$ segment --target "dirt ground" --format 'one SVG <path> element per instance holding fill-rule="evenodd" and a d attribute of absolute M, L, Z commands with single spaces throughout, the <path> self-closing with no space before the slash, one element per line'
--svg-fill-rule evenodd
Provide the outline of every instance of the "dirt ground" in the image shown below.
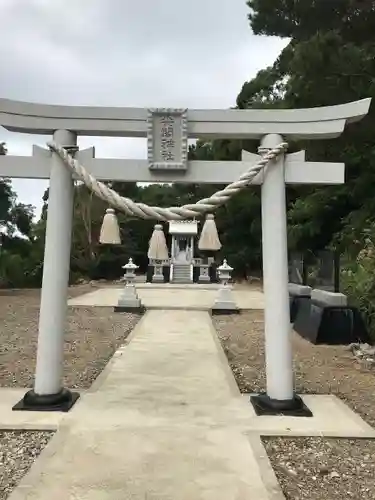
<path fill-rule="evenodd" d="M 367 440 L 338 440 L 311 438 L 268 438 L 263 441 L 287 500 L 341 500 L 345 499 L 368 500 L 375 500 L 375 441 Z M 343 400 L 371 425 L 375 426 L 375 372 L 364 368 L 355 359 L 346 347 L 313 345 L 294 333 L 293 338 L 294 366 L 296 377 L 296 388 L 298 393 L 326 394 L 335 394 Z M 241 392 L 256 392 L 265 390 L 264 332 L 263 312 L 253 311 L 236 316 L 214 316 L 214 323 Z"/>

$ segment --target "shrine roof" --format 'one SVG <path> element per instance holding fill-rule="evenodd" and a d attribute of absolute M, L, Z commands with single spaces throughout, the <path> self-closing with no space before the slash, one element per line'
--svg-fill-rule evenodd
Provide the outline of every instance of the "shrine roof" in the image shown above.
<path fill-rule="evenodd" d="M 196 221 L 173 221 L 169 222 L 169 234 L 176 235 L 197 235 L 198 233 L 198 222 Z"/>

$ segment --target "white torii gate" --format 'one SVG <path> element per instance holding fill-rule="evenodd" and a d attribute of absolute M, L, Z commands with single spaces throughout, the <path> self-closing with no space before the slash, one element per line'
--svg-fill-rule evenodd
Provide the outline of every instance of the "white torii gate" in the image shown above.
<path fill-rule="evenodd" d="M 260 139 L 259 154 L 263 154 L 285 140 L 313 139 L 330 139 L 340 136 L 346 124 L 360 120 L 368 113 L 371 98 L 342 105 L 309 109 L 285 110 L 185 110 L 59 106 L 36 104 L 0 99 L 0 125 L 10 131 L 23 133 L 52 135 L 55 142 L 69 150 L 97 180 L 118 180 L 130 182 L 169 182 L 227 184 L 234 181 L 260 157 L 244 151 L 240 162 L 199 161 L 187 162 L 187 138 L 216 139 L 221 138 Z M 66 317 L 73 206 L 73 180 L 70 172 L 56 153 L 34 146 L 32 156 L 0 156 L 0 177 L 50 179 L 49 198 L 39 325 L 38 349 L 34 389 L 28 392 L 13 409 L 68 411 L 79 396 L 62 387 L 63 343 Z M 302 401 L 294 393 L 289 305 L 285 184 L 340 184 L 344 182 L 344 163 L 305 162 L 305 152 L 282 155 L 273 161 L 255 178 L 253 184 L 262 184 L 262 227 L 267 393 L 258 397 L 256 404 L 267 412 L 301 411 Z M 94 159 L 94 148 L 78 151 L 76 138 L 80 136 L 149 137 L 149 160 Z M 157 118 L 166 120 L 171 115 L 175 116 L 174 124 L 175 138 L 165 150 L 166 140 L 157 128 Z"/>

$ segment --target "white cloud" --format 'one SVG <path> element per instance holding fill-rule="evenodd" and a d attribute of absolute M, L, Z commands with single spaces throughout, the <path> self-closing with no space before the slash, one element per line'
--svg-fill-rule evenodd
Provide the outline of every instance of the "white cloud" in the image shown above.
<path fill-rule="evenodd" d="M 253 77 L 258 70 L 272 63 L 286 42 L 275 38 L 255 37 L 251 32 L 247 18 L 248 10 L 245 0 L 174 0 L 153 1 L 147 0 L 82 0 L 75 2 L 64 0 L 1 0 L 0 58 L 2 62 L 2 77 L 0 81 L 0 97 L 53 104 L 128 106 L 165 106 L 197 108 L 226 108 L 234 105 L 236 97 L 245 81 Z M 145 157 L 145 141 L 116 139 L 80 138 L 81 148 L 95 144 L 97 156 L 128 157 Z M 1 129 L 0 139 L 7 142 L 9 154 L 31 154 L 31 144 L 44 145 L 48 138 L 9 133 Z M 46 183 L 27 180 L 18 180 L 13 182 L 21 201 L 39 206 Z"/>

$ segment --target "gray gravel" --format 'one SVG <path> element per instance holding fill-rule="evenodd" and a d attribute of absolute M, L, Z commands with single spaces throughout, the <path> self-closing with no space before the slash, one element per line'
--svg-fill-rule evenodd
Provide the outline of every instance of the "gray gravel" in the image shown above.
<path fill-rule="evenodd" d="M 123 313 L 113 313 L 112 308 L 102 308 L 79 307 L 68 309 L 68 313 L 64 351 L 64 386 L 72 388 L 88 388 L 103 369 L 116 350 L 125 342 L 127 337 L 141 317 L 139 314 Z M 7 387 L 32 387 L 34 376 L 37 343 L 38 321 L 40 294 L 38 290 L 26 291 L 1 291 L 0 298 L 0 386 Z M 92 286 L 70 288 L 70 296 L 79 295 L 88 291 L 92 291 Z"/>
<path fill-rule="evenodd" d="M 375 441 L 360 440 L 309 438 L 268 438 L 263 440 L 277 477 L 287 500 L 348 500 L 375 500 Z"/>
<path fill-rule="evenodd" d="M 0 500 L 5 500 L 23 477 L 28 471 L 34 461 L 53 436 L 53 432 L 36 432 L 32 431 L 20 432 L 0 431 Z"/>
<path fill-rule="evenodd" d="M 65 387 L 83 389 L 88 388 L 104 368 L 116 350 L 126 342 L 127 337 L 142 316 L 138 314 L 114 314 L 111 308 L 69 308 L 64 349 L 64 377 L 63 382 Z M 39 290 L 0 290 L 0 387 L 33 387 L 37 342 L 38 318 L 40 295 Z M 48 442 L 53 433 L 47 432 L 0 432 L 0 500 L 4 500 L 31 466 L 36 457 Z M 70 297 L 93 291 L 92 286 L 85 285 L 69 289 Z"/>
<path fill-rule="evenodd" d="M 264 442 L 269 456 L 287 500 L 375 500 L 375 441 L 363 440 L 332 440 L 313 438 L 268 438 Z M 365 419 L 371 425 L 375 426 L 375 370 L 365 368 L 345 346 L 315 346 L 294 333 L 293 340 L 294 364 L 297 391 L 301 393 L 335 394 L 342 399 Z M 253 311 L 236 316 L 214 316 L 214 323 L 241 392 L 257 392 L 265 390 L 264 324 L 262 311 Z"/>
<path fill-rule="evenodd" d="M 309 394 L 335 394 L 347 403 L 350 407 L 361 415 L 370 425 L 375 426 L 375 368 L 369 369 L 357 360 L 346 346 L 336 346 L 314 345 L 294 333 L 292 338 L 294 358 L 294 368 L 297 392 Z M 266 387 L 265 370 L 264 339 L 264 320 L 262 311 L 250 311 L 237 316 L 214 316 L 214 323 L 241 392 L 255 392 L 264 391 Z"/>

